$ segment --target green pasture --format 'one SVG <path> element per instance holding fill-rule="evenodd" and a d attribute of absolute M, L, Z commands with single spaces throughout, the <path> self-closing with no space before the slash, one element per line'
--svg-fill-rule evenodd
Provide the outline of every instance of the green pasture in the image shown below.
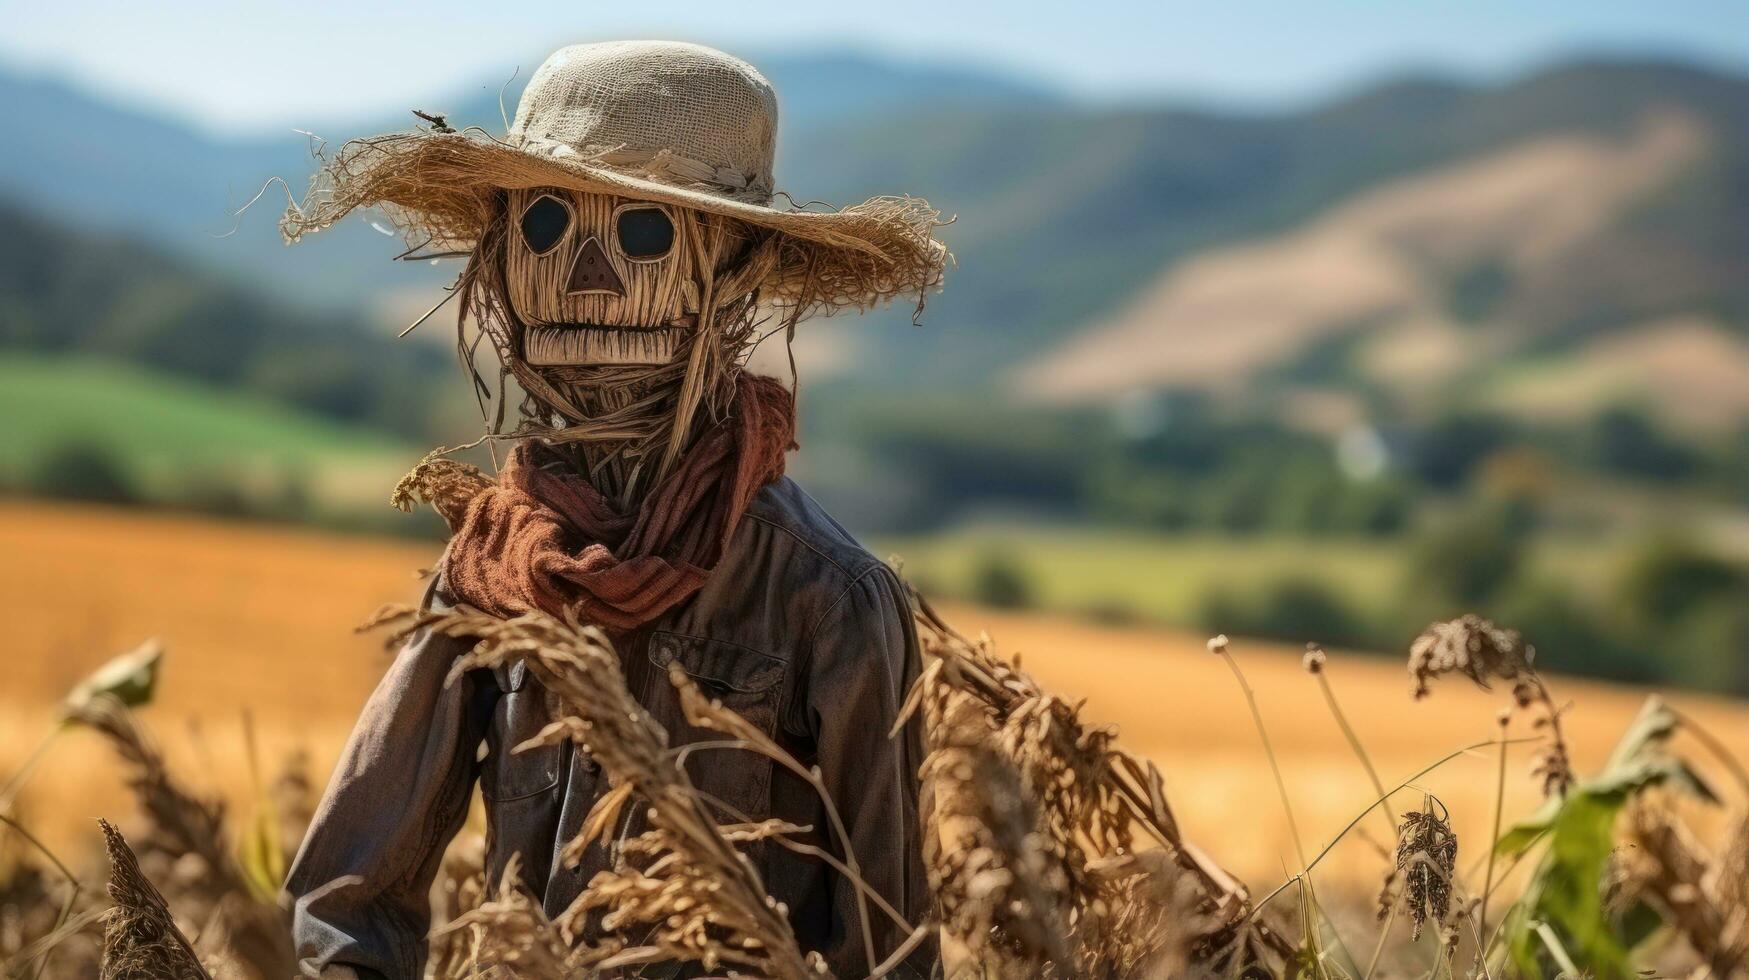
<path fill-rule="evenodd" d="M 1282 580 L 1314 581 L 1364 617 L 1385 617 L 1404 596 L 1409 558 L 1406 540 L 1262 535 L 1175 534 L 1095 527 L 971 526 L 925 536 L 880 538 L 873 545 L 879 554 L 901 559 L 906 576 L 925 589 L 946 596 L 978 596 L 980 579 L 994 563 L 1013 571 L 1030 592 L 1029 604 L 1046 609 L 1192 625 L 1210 594 L 1255 594 Z M 1589 593 L 1602 586 L 1619 545 L 1604 541 L 1583 542 L 1563 539 L 1540 541 L 1532 551 L 1531 570 Z"/>
<path fill-rule="evenodd" d="M 72 449 L 103 455 L 129 476 L 147 497 L 169 497 L 190 481 L 222 482 L 232 487 L 271 489 L 291 482 L 318 501 L 339 504 L 386 498 L 388 481 L 418 458 L 418 449 L 371 430 L 345 426 L 261 399 L 125 365 L 88 359 L 23 356 L 9 352 L 0 362 L 0 416 L 6 420 L 6 438 L 0 441 L 0 473 L 9 483 L 27 485 L 45 462 Z"/>

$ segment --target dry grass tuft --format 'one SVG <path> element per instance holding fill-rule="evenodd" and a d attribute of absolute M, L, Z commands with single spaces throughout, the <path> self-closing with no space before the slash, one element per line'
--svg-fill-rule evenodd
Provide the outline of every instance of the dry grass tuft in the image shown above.
<path fill-rule="evenodd" d="M 998 657 L 987 637 L 975 643 L 952 630 L 920 597 L 914 596 L 925 666 L 903 712 L 923 711 L 929 756 L 924 766 L 924 819 L 940 840 L 925 840 L 926 856 L 943 910 L 944 952 L 960 950 L 964 960 L 948 969 L 981 969 L 986 962 L 1013 963 L 1022 969 L 997 975 L 1119 977 L 1185 950 L 1200 969 L 1236 972 L 1257 966 L 1280 971 L 1295 955 L 1294 946 L 1253 913 L 1245 889 L 1182 838 L 1155 767 L 1115 747 L 1112 730 L 1083 724 L 1078 708 L 1042 690 L 1018 665 Z M 1193 916 L 1162 916 L 1146 897 L 1178 893 L 1190 882 Z M 1164 859 L 1135 860 L 1138 844 L 1158 848 Z M 1011 819 L 1030 808 L 1038 815 L 1030 825 L 1014 826 Z M 965 828 L 959 823 L 974 814 L 988 820 L 985 826 Z M 1186 920 L 1203 926 L 1191 937 L 1179 932 Z M 1011 919 L 1021 909 L 1039 918 L 1021 924 Z M 950 851 L 970 844 L 975 860 Z"/>
<path fill-rule="evenodd" d="M 937 900 L 945 938 L 943 954 L 949 962 L 976 964 L 981 971 L 1000 977 L 1035 975 L 1066 970 L 1072 963 L 1066 938 L 1070 932 L 1068 882 L 1059 861 L 1053 861 L 1044 835 L 1038 831 L 1037 812 L 1023 792 L 1020 774 L 1007 760 L 980 743 L 933 749 L 922 769 L 926 804 L 936 832 L 926 836 L 924 847 L 930 883 Z"/>
<path fill-rule="evenodd" d="M 573 945 L 562 929 L 547 918 L 540 905 L 519 885 L 517 859 L 512 857 L 497 888 L 489 895 L 480 893 L 474 906 L 446 925 L 433 931 L 433 941 L 460 954 L 434 957 L 427 969 L 428 976 L 445 980 L 498 975 L 537 978 L 571 977 L 586 974 L 612 947 Z"/>
<path fill-rule="evenodd" d="M 416 502 L 422 501 L 433 507 L 452 531 L 459 529 L 469 505 L 476 496 L 492 486 L 493 481 L 476 466 L 444 458 L 449 449 L 440 448 L 429 453 L 410 471 L 397 482 L 390 499 L 391 505 L 404 512 L 411 512 Z"/>
<path fill-rule="evenodd" d="M 162 754 L 139 726 L 130 710 L 117 699 L 102 695 L 71 711 L 70 718 L 103 735 L 129 768 L 128 784 L 150 822 L 149 846 L 174 854 L 196 856 L 205 866 L 204 878 L 216 893 L 247 890 L 225 845 L 223 803 L 198 796 L 172 776 Z"/>
<path fill-rule="evenodd" d="M 479 946 L 485 939 L 485 926 L 475 924 L 458 924 L 461 918 L 484 904 L 489 888 L 485 873 L 485 851 L 483 834 L 465 830 L 445 851 L 432 892 L 432 928 L 427 964 L 427 976 L 456 980 L 474 975 L 473 965 L 482 954 Z"/>
<path fill-rule="evenodd" d="M 106 821 L 101 822 L 111 865 L 108 890 L 115 907 L 105 916 L 102 980 L 213 980 L 179 929 L 163 896 L 142 873 L 135 855 L 120 833 Z"/>
<path fill-rule="evenodd" d="M 201 938 L 216 933 L 215 946 L 233 950 L 254 968 L 252 974 L 269 978 L 294 973 L 297 964 L 289 932 L 289 917 L 277 906 L 261 899 L 230 849 L 223 804 L 197 796 L 172 776 L 161 754 L 124 704 L 111 696 L 98 696 L 72 710 L 71 718 L 103 734 L 130 769 L 129 785 L 149 821 L 142 847 L 168 871 L 174 869 L 184 899 L 196 920 L 205 924 Z M 294 768 L 281 778 L 281 792 L 294 791 L 298 781 Z M 302 826 L 292 827 L 301 839 Z M 286 859 L 283 854 L 278 861 L 282 869 Z M 199 865 L 188 867 L 191 858 Z M 307 800 L 301 810 L 308 813 Z"/>
<path fill-rule="evenodd" d="M 1532 727 L 1549 732 L 1549 741 L 1533 761 L 1532 775 L 1541 781 L 1545 796 L 1564 796 L 1575 781 L 1570 750 L 1561 728 L 1562 707 L 1558 706 L 1540 674 L 1534 668 L 1535 650 L 1514 630 L 1503 628 L 1473 613 L 1456 619 L 1432 624 L 1411 643 L 1408 668 L 1414 681 L 1413 694 L 1418 700 L 1431 694 L 1430 681 L 1449 674 L 1461 674 L 1486 691 L 1494 679 L 1513 682 L 1513 699 L 1520 710 L 1536 709 Z"/>
<path fill-rule="evenodd" d="M 754 868 L 719 827 L 668 746 L 665 732 L 627 691 L 616 652 L 598 629 L 536 613 L 505 621 L 464 607 L 442 612 L 388 611 L 377 622 L 398 628 L 400 636 L 422 628 L 476 640 L 476 647 L 453 667 L 452 678 L 465 670 L 522 661 L 541 684 L 558 696 L 572 714 L 553 723 L 527 745 L 571 741 L 602 764 L 610 785 L 586 819 L 581 833 L 564 847 L 561 858 L 574 868 L 589 845 L 610 833 L 624 807 L 646 805 L 650 830 L 621 849 L 626 857 L 617 868 L 598 873 L 573 905 L 558 916 L 552 926 L 567 943 L 580 943 L 576 961 L 607 970 L 663 960 L 698 962 L 711 971 L 722 967 L 785 980 L 815 975 L 814 962 L 800 951 L 783 908 L 767 894 Z M 499 912 L 518 921 L 526 920 L 526 910 L 501 893 Z M 605 940 L 586 940 L 589 915 L 598 911 Z"/>

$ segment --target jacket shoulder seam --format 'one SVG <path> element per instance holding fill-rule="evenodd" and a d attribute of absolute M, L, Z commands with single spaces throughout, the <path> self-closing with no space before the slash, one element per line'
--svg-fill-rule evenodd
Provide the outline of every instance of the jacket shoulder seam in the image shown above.
<path fill-rule="evenodd" d="M 827 604 L 815 622 L 807 633 L 804 649 L 811 665 L 813 647 L 819 631 L 825 623 L 856 587 L 871 575 L 876 574 L 887 566 L 875 560 L 867 568 L 853 577 L 831 602 Z"/>
<path fill-rule="evenodd" d="M 867 574 L 867 568 L 855 573 L 843 563 L 814 544 L 790 527 L 756 514 L 746 513 L 745 518 L 784 534 L 829 564 L 841 574 L 852 578 L 852 584 L 863 575 Z M 867 556 L 870 568 L 880 567 L 881 563 L 871 555 Z"/>

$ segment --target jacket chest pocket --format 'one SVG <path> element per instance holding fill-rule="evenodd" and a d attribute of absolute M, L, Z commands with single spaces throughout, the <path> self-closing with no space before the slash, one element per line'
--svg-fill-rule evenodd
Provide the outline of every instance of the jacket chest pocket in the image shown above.
<path fill-rule="evenodd" d="M 775 735 L 784 689 L 785 662 L 734 643 L 659 631 L 649 638 L 648 657 L 655 669 L 647 706 L 668 731 L 671 746 L 724 740 L 730 736 L 713 731 L 693 728 L 687 723 L 667 671 L 674 664 L 684 671 L 706 696 L 738 714 L 768 736 Z M 721 817 L 726 822 L 742 819 L 762 820 L 770 817 L 771 760 L 749 749 L 721 748 L 691 753 L 685 767 L 696 789 L 734 809 Z"/>
<path fill-rule="evenodd" d="M 488 802 L 503 803 L 547 793 L 558 785 L 561 745 L 548 745 L 516 751 L 517 747 L 536 735 L 557 715 L 557 701 L 541 684 L 528 679 L 526 665 L 519 661 L 510 665 L 501 665 L 491 671 L 500 688 L 500 697 L 494 710 L 487 757 L 482 764 L 481 793 Z"/>

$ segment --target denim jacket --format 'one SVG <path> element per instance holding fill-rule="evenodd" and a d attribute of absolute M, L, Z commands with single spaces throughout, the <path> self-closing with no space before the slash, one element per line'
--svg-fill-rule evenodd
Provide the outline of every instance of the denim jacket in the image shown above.
<path fill-rule="evenodd" d="M 916 721 L 889 739 L 900 703 L 919 669 L 917 643 L 905 593 L 891 569 L 870 555 L 796 485 L 785 478 L 763 490 L 745 514 L 722 561 L 696 596 L 618 644 L 629 689 L 667 730 L 671 746 L 721 737 L 687 726 L 666 669 L 677 663 L 706 690 L 773 736 L 804 765 L 817 766 L 842 818 L 864 878 L 915 926 L 930 912 L 916 819 L 921 739 Z M 471 643 L 423 632 L 410 637 L 370 699 L 342 756 L 286 885 L 295 905 L 295 940 L 307 972 L 345 966 L 364 977 L 417 978 L 425 961 L 429 891 L 445 846 L 463 824 L 476 780 L 486 803 L 488 880 L 497 883 L 511 855 L 519 853 L 522 880 L 551 916 L 563 911 L 609 859 L 602 844 L 592 845 L 578 868 L 563 867 L 558 851 L 575 836 L 607 780 L 592 760 L 568 744 L 509 753 L 556 716 L 557 700 L 520 667 L 468 673 L 446 687 L 446 674 Z M 802 949 L 820 951 L 840 978 L 869 973 L 852 886 L 825 863 L 765 841 L 748 851 L 769 893 L 786 906 Z M 696 788 L 750 819 L 778 818 L 814 828 L 813 842 L 843 857 L 815 790 L 787 770 L 749 751 L 694 752 L 685 764 Z M 885 958 L 906 936 L 871 903 L 874 950 Z M 898 975 L 927 973 L 934 953 L 925 948 Z M 682 976 L 688 971 L 671 964 L 648 969 L 643 976 Z M 440 577 L 427 593 L 428 604 L 445 603 Z"/>

